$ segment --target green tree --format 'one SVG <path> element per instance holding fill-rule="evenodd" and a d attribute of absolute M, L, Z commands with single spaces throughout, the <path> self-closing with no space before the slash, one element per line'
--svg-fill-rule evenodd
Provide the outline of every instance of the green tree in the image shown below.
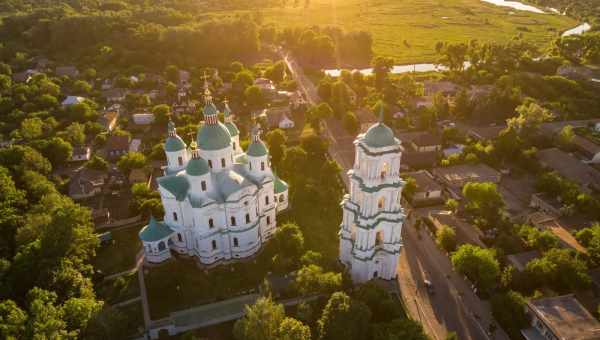
<path fill-rule="evenodd" d="M 21 136 L 25 139 L 29 141 L 42 137 L 43 133 L 43 121 L 39 118 L 30 118 L 24 119 L 21 123 L 21 127 L 19 131 Z"/>
<path fill-rule="evenodd" d="M 527 245 L 532 248 L 536 249 L 540 251 L 546 251 L 559 246 L 560 239 L 548 230 L 541 231 L 531 226 L 527 225 L 520 226 L 519 235 L 524 239 Z"/>
<path fill-rule="evenodd" d="M 355 135 L 359 132 L 360 128 L 360 123 L 358 119 L 354 113 L 350 111 L 349 111 L 344 114 L 342 121 L 342 124 L 344 127 L 350 134 Z"/>
<path fill-rule="evenodd" d="M 244 91 L 244 97 L 246 101 L 246 102 L 251 109 L 257 109 L 263 106 L 265 101 L 265 99 L 261 90 L 258 86 L 254 85 L 247 87 Z"/>
<path fill-rule="evenodd" d="M 388 77 L 388 75 L 394 65 L 394 61 L 392 58 L 380 56 L 376 56 L 371 63 L 375 77 L 375 87 L 380 90 L 381 90 Z"/>
<path fill-rule="evenodd" d="M 68 142 L 59 137 L 53 137 L 48 140 L 43 142 L 41 146 L 42 152 L 47 159 L 51 162 L 54 167 L 65 164 L 72 156 L 73 149 L 72 145 Z"/>
<path fill-rule="evenodd" d="M 540 124 L 550 120 L 553 118 L 553 114 L 533 101 L 523 104 L 516 108 L 517 116 L 509 119 L 507 122 L 509 129 L 513 129 L 518 132 L 522 136 L 531 136 L 538 131 Z"/>
<path fill-rule="evenodd" d="M 96 170 L 104 171 L 108 170 L 109 165 L 107 161 L 103 158 L 97 155 L 93 155 L 88 162 L 84 165 L 88 168 Z"/>
<path fill-rule="evenodd" d="M 286 317 L 281 323 L 278 330 L 278 335 L 277 340 L 311 340 L 311 332 L 309 327 L 304 324 L 300 321 L 290 317 Z"/>
<path fill-rule="evenodd" d="M 274 169 L 278 169 L 278 167 L 284 156 L 285 150 L 285 145 L 287 141 L 287 137 L 284 131 L 280 129 L 275 129 L 270 131 L 265 135 L 265 139 L 269 149 L 269 153 L 271 158 L 272 165 Z"/>
<path fill-rule="evenodd" d="M 73 89 L 74 93 L 81 95 L 85 95 L 91 93 L 92 89 L 91 85 L 87 82 L 83 80 L 78 80 L 73 83 Z"/>
<path fill-rule="evenodd" d="M 282 226 L 278 227 L 274 237 L 274 242 L 278 250 L 274 258 L 274 261 L 278 267 L 284 270 L 288 270 L 298 264 L 301 257 L 304 251 L 304 238 L 300 229 L 296 224 L 291 223 L 287 223 Z"/>
<path fill-rule="evenodd" d="M 136 152 L 129 152 L 122 156 L 117 163 L 118 168 L 124 173 L 128 174 L 134 169 L 139 169 L 144 167 L 147 163 L 146 158 L 142 153 Z"/>
<path fill-rule="evenodd" d="M 476 222 L 480 227 L 485 225 L 489 226 L 494 225 L 495 221 L 501 220 L 502 212 L 505 205 L 502 197 L 497 188 L 496 184 L 489 182 L 483 182 L 479 183 L 475 182 L 470 182 L 463 186 L 462 193 L 466 200 L 465 207 L 467 211 L 475 216 Z"/>
<path fill-rule="evenodd" d="M 320 267 L 311 263 L 310 265 L 304 266 L 298 270 L 295 279 L 294 284 L 297 290 L 303 295 L 307 295 L 313 293 L 330 293 L 341 288 L 342 282 L 342 278 L 341 273 L 330 272 L 326 272 Z"/>
<path fill-rule="evenodd" d="M 388 323 L 382 324 L 376 324 L 373 328 L 373 340 L 429 340 L 428 336 L 424 332 L 423 327 L 417 322 L 407 318 L 398 318 Z"/>
<path fill-rule="evenodd" d="M 558 144 L 565 148 L 570 148 L 572 144 L 573 139 L 575 136 L 574 130 L 573 126 L 569 125 L 565 125 L 561 130 L 558 135 Z"/>
<path fill-rule="evenodd" d="M 520 330 L 524 328 L 529 324 L 528 319 L 525 313 L 526 307 L 526 302 L 524 297 L 517 292 L 511 291 L 504 293 L 500 293 L 493 295 L 490 301 L 491 303 L 492 314 L 494 318 L 511 337 L 516 337 L 520 336 Z"/>
<path fill-rule="evenodd" d="M 500 266 L 493 250 L 481 248 L 470 244 L 463 244 L 451 256 L 451 261 L 455 269 L 460 273 L 466 276 L 478 287 L 485 290 L 492 288 L 495 285 L 500 274 Z"/>
<path fill-rule="evenodd" d="M 403 195 L 408 199 L 410 200 L 415 193 L 418 188 L 417 187 L 417 183 L 414 177 L 406 177 L 405 180 L 405 185 L 402 191 Z"/>
<path fill-rule="evenodd" d="M 51 163 L 36 150 L 28 146 L 15 145 L 8 148 L 0 149 L 0 164 L 12 171 L 18 173 L 22 173 L 27 170 L 35 171 L 46 175 L 50 173 L 52 169 Z"/>
<path fill-rule="evenodd" d="M 27 314 L 22 310 L 19 307 L 13 300 L 3 300 L 0 304 L 0 335 L 3 339 L 14 340 L 20 339 L 24 337 L 25 327 L 27 320 Z"/>
<path fill-rule="evenodd" d="M 371 323 L 379 323 L 390 322 L 395 319 L 403 316 L 403 311 L 401 306 L 392 297 L 390 293 L 374 282 L 370 281 L 360 286 L 354 293 L 353 296 L 356 300 L 361 301 L 367 305 L 372 314 Z"/>
<path fill-rule="evenodd" d="M 321 318 L 317 321 L 317 332 L 320 340 L 360 340 L 368 338 L 369 328 L 369 324 L 371 316 L 369 309 L 364 303 L 353 300 L 343 292 L 336 292 L 332 294 L 323 310 Z"/>
<path fill-rule="evenodd" d="M 438 246 L 447 252 L 451 252 L 455 250 L 457 245 L 456 234 L 454 229 L 446 225 L 444 225 L 436 231 L 436 242 Z"/>
<path fill-rule="evenodd" d="M 85 125 L 75 122 L 68 125 L 65 129 L 63 133 L 59 133 L 59 136 L 73 145 L 77 145 L 80 146 L 84 144 L 86 136 L 85 131 Z"/>
<path fill-rule="evenodd" d="M 543 257 L 531 261 L 527 264 L 525 272 L 537 286 L 542 285 L 550 287 L 560 293 L 564 293 L 579 289 L 586 288 L 590 285 L 591 280 L 587 272 L 588 268 L 584 260 L 573 254 L 567 249 L 554 248 L 544 253 Z"/>
<path fill-rule="evenodd" d="M 445 208 L 452 212 L 452 213 L 456 213 L 458 211 L 459 203 L 457 200 L 451 198 L 445 201 Z"/>
<path fill-rule="evenodd" d="M 164 104 L 160 104 L 153 107 L 152 112 L 155 118 L 155 124 L 162 126 L 166 124 L 169 119 L 170 112 L 170 108 L 168 105 Z"/>
<path fill-rule="evenodd" d="M 253 84 L 254 84 L 254 77 L 250 71 L 248 70 L 242 70 L 236 74 L 233 80 L 232 85 L 233 90 L 239 95 L 240 95 L 244 94 L 247 88 Z"/>

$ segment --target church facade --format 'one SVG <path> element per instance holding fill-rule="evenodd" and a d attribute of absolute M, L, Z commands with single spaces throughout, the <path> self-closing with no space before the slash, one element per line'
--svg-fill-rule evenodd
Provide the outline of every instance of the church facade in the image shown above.
<path fill-rule="evenodd" d="M 392 130 L 383 123 L 380 116 L 380 121 L 368 129 L 366 133 L 358 135 L 355 141 L 355 162 L 352 169 L 348 171 L 350 191 L 342 200 L 343 217 L 339 234 L 340 242 L 340 260 L 346 267 L 352 278 L 354 283 L 362 283 L 374 278 L 391 279 L 395 278 L 400 249 L 402 245 L 401 232 L 405 217 L 401 202 L 401 194 L 404 183 L 400 177 L 400 163 L 403 149 L 399 140 L 395 138 Z"/>
<path fill-rule="evenodd" d="M 288 207 L 288 185 L 276 176 L 271 169 L 267 146 L 261 141 L 258 127 L 253 128 L 251 141 L 245 153 L 240 146 L 239 131 L 233 122 L 230 110 L 226 102 L 223 110 L 224 122 L 219 120 L 217 107 L 213 104 L 210 92 L 205 88 L 205 105 L 203 109 L 204 122 L 198 129 L 196 138 L 188 147 L 177 134 L 174 123 L 170 121 L 168 127 L 168 136 L 164 145 L 167 161 L 163 176 L 156 179 L 165 213 L 162 222 L 152 217 L 147 226 L 140 231 L 139 236 L 143 244 L 147 262 L 158 263 L 169 259 L 173 252 L 194 257 L 201 264 L 214 265 L 227 261 L 249 257 L 258 252 L 264 243 L 272 237 L 276 229 L 276 215 Z"/>

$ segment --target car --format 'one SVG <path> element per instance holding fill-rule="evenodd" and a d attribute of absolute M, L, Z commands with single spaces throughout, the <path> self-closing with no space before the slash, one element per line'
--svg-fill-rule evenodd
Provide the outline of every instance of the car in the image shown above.
<path fill-rule="evenodd" d="M 424 280 L 423 282 L 425 287 L 426 287 L 428 293 L 431 294 L 435 294 L 435 292 L 433 284 L 428 280 Z"/>

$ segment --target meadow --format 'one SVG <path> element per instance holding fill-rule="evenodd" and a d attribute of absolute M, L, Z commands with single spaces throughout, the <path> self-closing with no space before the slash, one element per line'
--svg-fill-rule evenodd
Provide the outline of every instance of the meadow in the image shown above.
<path fill-rule="evenodd" d="M 518 34 L 543 48 L 563 31 L 578 25 L 576 21 L 569 17 L 551 14 L 539 14 L 499 7 L 476 0 L 310 0 L 308 8 L 303 8 L 303 2 L 297 7 L 288 6 L 261 10 L 265 21 L 285 27 L 314 25 L 338 27 L 347 30 L 364 30 L 372 33 L 374 54 L 394 57 L 397 63 L 435 62 L 435 46 L 438 41 L 455 42 L 465 42 L 471 40 L 504 42 L 509 40 Z"/>

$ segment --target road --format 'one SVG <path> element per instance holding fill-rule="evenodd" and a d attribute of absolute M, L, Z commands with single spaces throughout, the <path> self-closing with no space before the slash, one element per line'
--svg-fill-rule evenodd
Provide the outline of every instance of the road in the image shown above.
<path fill-rule="evenodd" d="M 430 236 L 424 229 L 420 231 L 420 235 L 408 220 L 403 229 L 404 244 L 399 263 L 398 272 L 398 283 L 407 309 L 413 319 L 420 320 L 427 333 L 434 339 L 443 340 L 449 331 L 455 331 L 461 340 L 509 340 L 508 336 L 497 325 L 495 333 L 488 336 L 489 325 L 494 322 L 491 316 L 488 303 L 479 299 L 472 291 L 468 283 L 460 276 L 453 271 L 448 256 L 439 250 Z M 315 105 L 319 103 L 319 98 L 315 86 L 304 74 L 302 69 L 290 55 L 280 50 L 281 55 L 306 98 L 310 104 Z M 345 174 L 352 166 L 352 162 L 342 156 L 339 151 L 346 147 L 340 139 L 335 137 L 339 132 L 338 125 L 331 129 L 331 125 L 339 122 L 329 121 L 324 124 L 324 134 L 330 141 L 329 153 L 341 166 L 346 187 L 349 188 L 348 179 Z M 435 294 L 429 295 L 422 282 L 425 278 L 431 281 L 435 288 Z"/>

